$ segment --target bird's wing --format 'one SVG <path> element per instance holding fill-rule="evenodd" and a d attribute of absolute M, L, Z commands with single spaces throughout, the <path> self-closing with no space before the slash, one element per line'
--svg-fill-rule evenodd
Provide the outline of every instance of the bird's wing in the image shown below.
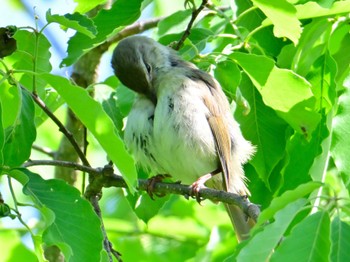
<path fill-rule="evenodd" d="M 221 165 L 223 177 L 223 187 L 227 192 L 229 186 L 230 172 L 233 170 L 231 166 L 233 162 L 232 159 L 231 145 L 232 143 L 230 133 L 229 124 L 225 115 L 229 109 L 229 106 L 225 96 L 218 83 L 209 75 L 201 71 L 196 71 L 197 77 L 206 84 L 205 85 L 204 88 L 208 88 L 209 92 L 204 92 L 205 94 L 203 98 L 204 103 L 209 110 L 209 114 L 207 118 L 214 137 L 216 147 L 218 155 Z"/>

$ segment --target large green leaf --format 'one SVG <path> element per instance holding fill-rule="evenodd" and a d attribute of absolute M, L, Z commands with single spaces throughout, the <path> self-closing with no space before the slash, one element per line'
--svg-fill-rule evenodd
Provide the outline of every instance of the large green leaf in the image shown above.
<path fill-rule="evenodd" d="M 264 182 L 268 188 L 269 186 L 268 180 L 272 171 L 278 163 L 283 158 L 286 142 L 285 133 L 288 126 L 285 122 L 278 117 L 274 111 L 263 103 L 260 94 L 245 75 L 243 75 L 240 87 L 241 92 L 243 96 L 247 101 L 249 105 L 249 109 L 238 105 L 235 114 L 235 116 L 241 126 L 242 131 L 246 139 L 250 140 L 257 148 L 257 152 L 250 162 L 253 165 L 259 176 Z"/>
<path fill-rule="evenodd" d="M 94 136 L 122 174 L 131 190 L 133 190 L 137 182 L 137 174 L 133 160 L 126 150 L 123 142 L 117 134 L 113 123 L 111 119 L 103 109 L 101 105 L 92 98 L 86 90 L 72 84 L 66 79 L 62 77 L 48 74 L 43 74 L 40 76 L 44 79 L 60 94 L 71 109 L 87 128 Z"/>
<path fill-rule="evenodd" d="M 340 220 L 339 216 L 336 216 L 333 220 L 331 226 L 331 244 L 332 242 L 331 251 L 331 261 L 334 262 L 350 261 L 350 255 L 349 251 L 350 241 L 350 226 L 349 224 L 345 222 Z"/>
<path fill-rule="evenodd" d="M 78 32 L 69 40 L 67 52 L 68 56 L 62 61 L 61 66 L 67 66 L 71 65 L 85 53 L 96 45 L 106 40 L 107 37 L 118 27 L 127 25 L 133 22 L 140 16 L 141 12 L 141 4 L 144 0 L 116 0 L 112 6 L 109 10 L 102 9 L 94 18 L 92 18 L 98 32 L 95 38 L 92 39 L 87 36 L 83 34 Z"/>
<path fill-rule="evenodd" d="M 301 32 L 301 25 L 296 15 L 296 8 L 292 4 L 285 0 L 252 0 L 255 6 L 262 10 L 274 26 L 274 35 L 277 37 L 286 37 L 293 41 L 297 45 Z M 269 24 L 269 21 L 264 21 L 263 24 L 265 23 Z"/>
<path fill-rule="evenodd" d="M 99 261 L 101 252 L 103 248 L 103 236 L 101 230 L 101 225 L 100 221 L 89 202 L 82 197 L 77 189 L 60 180 L 53 179 L 47 180 L 42 179 L 39 175 L 31 172 L 25 169 L 16 169 L 9 172 L 16 177 L 18 172 L 28 177 L 28 183 L 24 185 L 23 192 L 32 198 L 37 208 L 47 217 L 47 212 L 51 213 L 49 216 L 49 221 L 46 221 L 47 227 L 43 233 L 43 241 L 47 246 L 57 245 L 62 251 L 67 261 Z"/>
<path fill-rule="evenodd" d="M 78 13 L 61 15 L 54 14 L 53 16 L 51 13 L 51 9 L 49 9 L 46 14 L 46 18 L 47 22 L 52 23 L 54 22 L 59 24 L 65 27 L 73 29 L 92 38 L 97 32 L 92 20 L 85 16 Z"/>
<path fill-rule="evenodd" d="M 271 256 L 271 262 L 277 261 L 292 262 L 297 261 L 304 262 L 312 261 L 325 262 L 329 262 L 330 246 L 330 223 L 329 214 L 324 211 L 320 211 L 311 215 L 302 221 L 293 228 L 290 235 L 283 240 L 281 244 Z"/>
<path fill-rule="evenodd" d="M 249 77 L 261 94 L 263 100 L 266 105 L 274 109 L 278 114 L 282 118 L 292 126 L 296 130 L 302 133 L 306 131 L 311 133 L 316 127 L 321 117 L 317 113 L 313 111 L 315 100 L 311 89 L 311 85 L 303 78 L 293 72 L 293 71 L 276 67 L 272 59 L 262 56 L 240 53 L 237 52 L 230 55 L 230 58 L 238 63 Z"/>
<path fill-rule="evenodd" d="M 31 32 L 24 30 L 18 30 L 15 35 L 17 42 L 17 51 L 10 57 L 16 61 L 13 66 L 16 70 L 28 70 L 33 72 L 35 74 L 26 73 L 21 77 L 20 82 L 23 86 L 32 91 L 35 85 L 37 93 L 41 96 L 44 91 L 43 87 L 44 89 L 46 83 L 41 79 L 35 73 L 50 72 L 52 68 L 50 61 L 51 54 L 50 52 L 51 44 L 43 34 L 39 34 L 36 32 Z"/>
<path fill-rule="evenodd" d="M 36 137 L 36 128 L 34 122 L 34 103 L 29 93 L 25 90 L 21 90 L 20 109 L 17 115 L 13 124 L 5 129 L 5 144 L 3 150 L 4 164 L 10 167 L 18 167 L 28 159 L 30 155 L 32 145 Z"/>
<path fill-rule="evenodd" d="M 243 262 L 248 261 L 253 262 L 268 261 L 268 259 L 274 251 L 275 248 L 278 244 L 290 224 L 298 213 L 304 206 L 308 200 L 302 198 L 290 203 L 280 210 L 274 215 L 274 222 L 267 225 L 260 231 L 256 232 L 247 242 L 243 243 L 244 246 L 238 254 L 236 259 Z"/>
<path fill-rule="evenodd" d="M 339 171 L 343 172 L 346 174 L 350 174 L 350 162 L 348 158 L 350 154 L 350 142 L 349 138 L 350 122 L 350 87 L 347 87 L 345 91 L 339 98 L 339 106 L 337 114 L 333 120 L 333 133 L 331 153 L 335 164 Z"/>
<path fill-rule="evenodd" d="M 3 117 L 3 113 L 1 99 L 0 101 L 0 167 L 2 167 L 4 162 L 3 151 L 3 149 L 5 141 L 5 135 L 2 121 Z"/>

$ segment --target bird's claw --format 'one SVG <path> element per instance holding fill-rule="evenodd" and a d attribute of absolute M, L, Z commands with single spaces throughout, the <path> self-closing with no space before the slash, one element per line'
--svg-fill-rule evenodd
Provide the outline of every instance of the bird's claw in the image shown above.
<path fill-rule="evenodd" d="M 166 194 L 160 193 L 158 193 L 154 192 L 154 187 L 156 183 L 161 182 L 165 179 L 168 178 L 172 177 L 171 176 L 167 174 L 159 174 L 157 175 L 152 177 L 148 179 L 148 181 L 146 189 L 147 194 L 149 195 L 152 200 L 154 200 L 154 195 L 156 195 L 158 197 L 162 197 Z"/>

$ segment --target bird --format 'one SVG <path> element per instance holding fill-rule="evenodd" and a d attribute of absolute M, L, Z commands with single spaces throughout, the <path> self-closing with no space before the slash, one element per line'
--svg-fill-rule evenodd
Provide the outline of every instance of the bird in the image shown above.
<path fill-rule="evenodd" d="M 125 145 L 142 168 L 152 174 L 167 174 L 177 181 L 187 184 L 191 184 L 196 192 L 204 186 L 237 194 L 243 197 L 250 196 L 243 169 L 243 164 L 250 160 L 255 151 L 255 147 L 247 140 L 243 136 L 238 124 L 233 117 L 228 100 L 217 80 L 208 73 L 201 70 L 192 63 L 184 60 L 172 49 L 146 36 L 135 35 L 122 39 L 113 51 L 111 63 L 115 74 L 122 84 L 136 93 L 136 98 L 127 119 L 124 131 L 124 137 Z M 252 224 L 240 208 L 234 205 L 224 204 L 232 222 L 239 242 L 248 238 Z"/>

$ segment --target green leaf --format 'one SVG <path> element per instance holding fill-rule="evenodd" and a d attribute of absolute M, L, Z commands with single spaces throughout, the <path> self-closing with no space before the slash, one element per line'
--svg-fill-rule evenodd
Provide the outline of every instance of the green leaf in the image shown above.
<path fill-rule="evenodd" d="M 336 166 L 340 172 L 344 172 L 346 174 L 350 174 L 350 163 L 349 159 L 350 151 L 350 142 L 349 138 L 350 122 L 350 87 L 347 87 L 345 91 L 339 98 L 339 106 L 337 114 L 333 120 L 333 136 L 332 141 L 331 154 L 334 160 Z"/>
<path fill-rule="evenodd" d="M 53 179 L 47 180 L 42 179 L 40 176 L 25 169 L 17 169 L 10 172 L 20 172 L 28 176 L 29 180 L 27 184 L 23 187 L 23 192 L 27 195 L 31 196 L 37 207 L 46 215 L 48 211 L 53 214 L 52 221 L 48 221 L 48 226 L 43 234 L 43 240 L 45 244 L 49 246 L 53 245 L 57 245 L 64 254 L 67 261 L 99 261 L 101 252 L 103 248 L 103 236 L 101 230 L 101 225 L 100 221 L 89 202 L 82 197 L 77 189 L 60 180 Z"/>
<path fill-rule="evenodd" d="M 144 0 L 116 0 L 112 6 L 109 10 L 102 9 L 94 18 L 92 18 L 98 32 L 95 38 L 92 39 L 85 35 L 78 32 L 69 40 L 67 52 L 68 56 L 62 61 L 61 66 L 67 66 L 71 65 L 85 53 L 91 49 L 98 44 L 103 42 L 116 28 L 130 24 L 138 19 L 141 13 L 141 4 Z"/>
<path fill-rule="evenodd" d="M 159 37 L 163 36 L 166 34 L 175 34 L 183 32 L 187 27 L 188 23 L 189 22 L 191 18 L 192 10 L 189 9 L 185 10 L 177 11 L 159 22 L 158 27 L 158 33 Z"/>
<path fill-rule="evenodd" d="M 0 169 L 3 166 L 4 162 L 3 149 L 5 142 L 5 134 L 2 121 L 3 117 L 3 113 L 1 99 L 0 102 Z"/>
<path fill-rule="evenodd" d="M 161 198 L 157 198 L 156 200 L 151 199 L 149 195 L 146 193 L 142 193 L 137 200 L 135 208 L 135 212 L 138 217 L 146 223 L 157 214 L 159 210 L 163 207 L 164 203 L 169 200 L 169 195 L 166 196 Z"/>
<path fill-rule="evenodd" d="M 296 189 L 287 191 L 285 192 L 280 196 L 273 199 L 269 207 L 262 212 L 259 216 L 258 220 L 257 225 L 261 225 L 268 221 L 280 210 L 284 208 L 287 205 L 299 199 L 304 197 L 312 192 L 316 189 L 320 187 L 322 184 L 317 182 L 308 182 L 297 187 Z"/>
<path fill-rule="evenodd" d="M 5 81 L 0 84 L 0 98 L 2 106 L 2 122 L 3 128 L 6 128 L 13 125 L 13 124 L 16 120 L 17 116 L 19 113 L 21 107 L 20 102 L 21 104 L 21 99 L 20 97 L 21 93 L 17 86 L 10 85 Z"/>
<path fill-rule="evenodd" d="M 261 87 L 265 85 L 267 81 L 270 74 L 274 67 L 274 61 L 266 56 L 250 54 L 236 52 L 228 56 L 241 66 L 244 71 L 249 77 L 253 83 L 257 87 Z"/>
<path fill-rule="evenodd" d="M 316 127 L 320 119 L 319 114 L 313 111 L 314 105 L 316 101 L 312 92 L 310 83 L 290 70 L 277 68 L 272 60 L 264 56 L 239 53 L 237 52 L 230 55 L 230 58 L 237 62 L 241 66 L 243 70 L 249 77 L 259 91 L 265 104 L 275 110 L 281 118 L 282 118 L 288 123 L 297 131 L 302 133 L 306 130 L 311 133 Z"/>
<path fill-rule="evenodd" d="M 123 142 L 117 134 L 112 121 L 103 109 L 101 105 L 92 98 L 86 90 L 72 84 L 66 79 L 62 77 L 48 74 L 43 74 L 40 76 L 44 79 L 60 94 L 71 109 L 93 135 L 97 140 L 121 173 L 125 179 L 131 191 L 133 191 L 137 181 L 137 174 L 133 159 L 126 150 Z"/>
<path fill-rule="evenodd" d="M 311 215 L 302 221 L 293 228 L 290 235 L 284 239 L 281 244 L 271 256 L 271 262 L 277 261 L 292 262 L 297 261 L 304 262 L 310 261 L 327 262 L 329 261 L 330 245 L 330 220 L 327 212 L 321 211 L 323 212 L 318 212 Z"/>
<path fill-rule="evenodd" d="M 248 261 L 253 262 L 268 261 L 275 248 L 283 237 L 283 235 L 295 217 L 298 213 L 304 206 L 307 202 L 307 199 L 302 198 L 288 204 L 282 209 L 277 212 L 274 216 L 274 222 L 271 223 L 265 226 L 261 231 L 257 231 L 247 242 L 243 242 L 244 247 L 241 249 L 236 258 L 238 262 L 243 261 L 241 262 Z"/>
<path fill-rule="evenodd" d="M 240 90 L 243 96 L 247 101 L 249 105 L 248 109 L 244 106 L 238 104 L 235 114 L 235 117 L 240 124 L 241 129 L 245 138 L 252 142 L 257 148 L 257 151 L 250 163 L 255 169 L 259 176 L 269 189 L 269 177 L 272 171 L 283 157 L 286 143 L 285 133 L 288 125 L 278 117 L 274 111 L 263 103 L 260 94 L 244 74 L 240 85 Z"/>
<path fill-rule="evenodd" d="M 116 94 L 112 92 L 108 99 L 106 99 L 103 101 L 102 102 L 102 106 L 105 112 L 106 112 L 113 122 L 119 133 L 123 132 L 122 131 L 123 125 L 123 120 L 124 116 L 122 115 L 120 110 L 116 103 Z"/>
<path fill-rule="evenodd" d="M 263 21 L 263 25 L 272 23 L 274 26 L 274 35 L 277 37 L 286 37 L 293 41 L 297 45 L 301 32 L 301 24 L 298 19 L 296 15 L 296 8 L 290 3 L 285 0 L 252 0 L 255 6 L 262 10 L 267 17 L 268 17 L 268 21 Z"/>
<path fill-rule="evenodd" d="M 314 18 L 318 17 L 336 15 L 349 13 L 350 11 L 350 1 L 348 0 L 344 0 L 346 1 L 337 1 L 329 8 L 325 8 L 316 3 L 317 2 L 310 1 L 304 4 L 300 5 L 296 5 L 297 14 L 296 15 L 300 20 L 310 18 Z"/>
<path fill-rule="evenodd" d="M 51 9 L 49 9 L 46 14 L 46 19 L 48 23 L 52 23 L 54 22 L 59 24 L 65 27 L 73 29 L 81 33 L 86 35 L 91 38 L 95 36 L 97 33 L 97 31 L 91 19 L 86 16 L 87 15 L 82 15 L 78 13 L 61 15 L 56 15 L 58 14 L 52 15 L 51 13 Z"/>
<path fill-rule="evenodd" d="M 350 226 L 349 224 L 345 222 L 340 220 L 339 216 L 336 216 L 333 220 L 331 226 L 331 257 L 330 255 L 331 260 L 329 261 L 335 262 L 350 261 L 350 254 L 348 251 L 350 244 Z"/>
<path fill-rule="evenodd" d="M 99 5 L 103 4 L 107 2 L 107 0 L 74 0 L 74 2 L 78 4 L 75 10 L 75 11 L 80 13 L 83 14 L 89 11 L 95 7 Z"/>
<path fill-rule="evenodd" d="M 3 150 L 4 164 L 10 167 L 18 167 L 28 159 L 30 155 L 32 145 L 36 137 L 36 130 L 34 122 L 34 103 L 30 95 L 27 91 L 21 89 L 20 111 L 19 111 L 13 124 L 5 129 L 5 144 Z"/>
<path fill-rule="evenodd" d="M 230 61 L 231 60 L 225 60 L 227 61 L 219 62 L 216 66 L 216 67 L 214 71 L 214 75 L 222 87 L 226 94 L 227 94 L 232 97 L 235 93 L 236 95 L 236 90 L 241 80 L 241 74 L 239 69 L 236 64 Z"/>
<path fill-rule="evenodd" d="M 286 148 L 287 156 L 285 165 L 281 172 L 284 181 L 283 186 L 279 189 L 279 193 L 285 192 L 287 190 L 291 190 L 302 184 L 310 181 L 318 175 L 322 175 L 323 172 L 321 168 L 325 168 L 326 160 L 316 158 L 320 156 L 324 157 L 327 156 L 329 151 L 327 146 L 324 150 L 321 146 L 323 142 L 329 135 L 329 131 L 327 125 L 327 120 L 325 116 L 320 122 L 318 126 L 311 135 L 311 139 L 305 134 L 295 133 L 288 142 Z M 321 169 L 317 171 L 317 167 Z M 319 182 L 319 179 L 315 180 Z"/>
<path fill-rule="evenodd" d="M 18 30 L 14 37 L 16 38 L 18 47 L 16 52 L 11 56 L 15 61 L 13 67 L 17 70 L 28 70 L 36 73 L 49 72 L 53 69 L 50 63 L 51 54 L 50 52 L 51 44 L 43 34 L 40 34 L 23 30 Z M 35 84 L 36 92 L 41 96 L 44 91 L 45 82 L 34 74 L 26 73 L 21 77 L 20 82 L 23 86 L 30 90 L 33 90 Z"/>

